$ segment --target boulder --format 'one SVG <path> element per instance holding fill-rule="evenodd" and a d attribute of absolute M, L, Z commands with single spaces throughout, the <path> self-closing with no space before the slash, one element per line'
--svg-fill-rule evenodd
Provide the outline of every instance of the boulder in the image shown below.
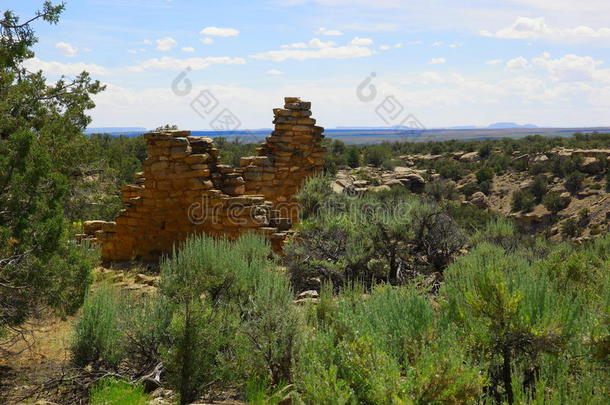
<path fill-rule="evenodd" d="M 384 185 L 389 187 L 398 186 L 403 186 L 403 183 L 399 180 L 395 178 L 392 178 L 384 182 Z"/>
<path fill-rule="evenodd" d="M 472 162 L 480 159 L 480 158 L 477 151 L 473 152 L 465 153 L 461 156 L 460 157 L 460 161 L 465 162 Z"/>
<path fill-rule="evenodd" d="M 589 174 L 597 174 L 602 172 L 604 168 L 601 162 L 597 158 L 593 157 L 585 157 L 579 167 L 579 170 Z"/>
<path fill-rule="evenodd" d="M 369 190 L 369 191 L 376 192 L 387 191 L 391 190 L 391 187 L 387 185 L 381 185 L 379 186 L 370 187 Z"/>
<path fill-rule="evenodd" d="M 470 204 L 478 208 L 479 208 L 483 209 L 488 208 L 488 204 L 487 197 L 483 192 L 479 191 L 474 193 L 473 193 L 470 199 Z"/>
<path fill-rule="evenodd" d="M 319 295 L 318 291 L 314 290 L 308 290 L 300 293 L 297 297 L 297 299 L 310 298 L 318 298 L 319 296 Z"/>
<path fill-rule="evenodd" d="M 405 175 L 403 178 L 408 180 L 409 184 L 409 189 L 414 192 L 422 192 L 424 187 L 426 183 L 425 179 L 420 175 L 416 173 L 412 173 Z"/>

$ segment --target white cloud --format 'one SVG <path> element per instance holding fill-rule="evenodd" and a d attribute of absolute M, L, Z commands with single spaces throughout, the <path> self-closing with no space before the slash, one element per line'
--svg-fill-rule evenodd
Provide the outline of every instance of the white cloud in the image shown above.
<path fill-rule="evenodd" d="M 536 39 L 559 40 L 575 41 L 598 40 L 610 40 L 610 28 L 602 28 L 596 29 L 583 25 L 567 28 L 561 28 L 548 25 L 543 17 L 536 18 L 522 17 L 518 17 L 512 25 L 493 32 L 484 30 L 479 33 L 484 36 L 507 39 Z"/>
<path fill-rule="evenodd" d="M 530 66 L 528 60 L 525 58 L 520 56 L 520 57 L 515 58 L 510 60 L 506 63 L 506 67 L 508 70 L 515 71 L 519 71 L 527 69 Z"/>
<path fill-rule="evenodd" d="M 52 75 L 63 75 L 74 76 L 79 74 L 83 71 L 86 71 L 94 75 L 104 75 L 109 74 L 109 70 L 107 68 L 94 64 L 89 64 L 80 62 L 72 63 L 63 63 L 55 61 L 46 62 L 35 57 L 25 61 L 23 65 L 29 70 L 34 71 L 42 70 L 45 74 Z"/>
<path fill-rule="evenodd" d="M 314 32 L 319 35 L 332 36 L 338 36 L 343 35 L 343 32 L 336 30 L 328 29 L 324 27 L 321 27 Z"/>
<path fill-rule="evenodd" d="M 201 34 L 209 36 L 230 37 L 238 36 L 239 34 L 239 30 L 232 28 L 222 28 L 212 26 L 208 27 L 207 27 L 200 31 Z"/>
<path fill-rule="evenodd" d="M 576 82 L 605 81 L 610 79 L 610 69 L 597 69 L 604 62 L 596 60 L 590 56 L 579 56 L 572 54 L 568 54 L 562 57 L 555 59 L 551 59 L 550 54 L 545 52 L 539 57 L 533 59 L 533 63 L 537 66 L 544 67 L 551 75 L 551 79 L 558 82 Z"/>
<path fill-rule="evenodd" d="M 401 43 L 396 43 L 394 46 L 394 48 L 400 48 L 404 45 Z"/>
<path fill-rule="evenodd" d="M 331 47 L 336 45 L 334 42 L 330 41 L 326 42 L 322 41 L 317 38 L 313 38 L 315 39 L 310 40 L 308 44 L 309 44 L 309 47 L 319 49 Z"/>
<path fill-rule="evenodd" d="M 153 42 L 149 39 L 146 39 L 141 42 L 146 45 L 151 45 L 152 43 Z"/>
<path fill-rule="evenodd" d="M 286 45 L 282 45 L 281 48 L 286 49 L 306 49 L 310 48 L 319 49 L 331 47 L 336 45 L 335 42 L 330 41 L 326 42 L 322 41 L 318 38 L 314 38 L 306 43 L 304 42 L 300 42 Z"/>
<path fill-rule="evenodd" d="M 184 52 L 191 53 L 195 51 L 195 48 L 193 47 L 183 47 L 180 49 Z"/>
<path fill-rule="evenodd" d="M 264 52 L 251 55 L 252 58 L 266 60 L 271 60 L 276 62 L 280 62 L 291 59 L 301 61 L 309 59 L 341 59 L 365 57 L 373 55 L 375 53 L 370 48 L 359 46 L 347 45 L 349 46 L 328 47 L 315 50 L 303 49 L 288 49 Z"/>
<path fill-rule="evenodd" d="M 282 45 L 281 48 L 286 49 L 306 49 L 310 46 L 307 43 L 303 42 L 297 42 L 299 43 L 295 43 L 286 45 Z"/>
<path fill-rule="evenodd" d="M 173 38 L 169 37 L 164 37 L 166 38 L 157 39 L 156 41 L 156 45 L 157 43 L 156 49 L 162 51 L 169 51 L 174 47 L 178 44 L 177 43 Z"/>
<path fill-rule="evenodd" d="M 435 42 L 431 45 L 434 47 L 439 47 L 443 45 L 443 42 L 439 41 Z"/>
<path fill-rule="evenodd" d="M 494 66 L 502 63 L 504 61 L 501 59 L 493 59 L 485 62 L 485 64 L 492 66 Z"/>
<path fill-rule="evenodd" d="M 134 49 L 130 49 L 127 51 L 131 54 L 137 54 L 138 52 L 138 50 Z"/>
<path fill-rule="evenodd" d="M 365 38 L 355 37 L 351 42 L 352 45 L 361 46 L 369 46 L 373 44 L 374 42 L 373 40 L 369 38 Z"/>
<path fill-rule="evenodd" d="M 200 39 L 201 42 L 206 45 L 210 45 L 214 43 L 214 39 L 209 37 L 205 37 Z"/>
<path fill-rule="evenodd" d="M 387 45 L 381 45 L 379 49 L 383 51 L 385 51 L 391 49 L 391 46 Z"/>
<path fill-rule="evenodd" d="M 266 74 L 270 75 L 275 76 L 283 75 L 284 73 L 285 72 L 276 69 L 272 69 L 267 71 L 266 70 Z"/>
<path fill-rule="evenodd" d="M 206 69 L 212 65 L 216 64 L 239 65 L 247 63 L 243 58 L 223 57 L 188 58 L 184 59 L 180 59 L 171 57 L 163 57 L 161 58 L 154 58 L 144 61 L 138 65 L 128 67 L 127 70 L 134 72 L 140 72 L 146 70 L 161 70 L 180 71 L 189 68 L 193 70 L 201 70 Z"/>
<path fill-rule="evenodd" d="M 56 43 L 55 48 L 59 50 L 62 55 L 68 57 L 72 57 L 76 55 L 78 51 L 78 48 L 68 43 L 64 42 L 60 42 Z"/>
<path fill-rule="evenodd" d="M 432 64 L 442 64 L 446 63 L 446 59 L 441 57 L 437 58 L 433 58 L 427 63 Z"/>

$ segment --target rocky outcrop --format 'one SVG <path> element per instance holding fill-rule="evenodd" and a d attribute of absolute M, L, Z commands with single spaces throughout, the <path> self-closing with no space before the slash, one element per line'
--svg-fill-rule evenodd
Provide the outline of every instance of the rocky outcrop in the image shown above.
<path fill-rule="evenodd" d="M 79 236 L 101 243 L 103 261 L 141 259 L 156 259 L 163 253 L 170 252 L 174 245 L 186 239 L 188 235 L 201 233 L 233 239 L 248 231 L 260 233 L 270 238 L 275 249 L 279 249 L 294 222 L 300 217 L 295 195 L 304 181 L 322 170 L 325 152 L 321 145 L 323 130 L 311 116 L 310 103 L 296 98 L 286 98 L 284 108 L 274 109 L 275 129 L 258 150 L 258 155 L 241 159 L 241 167 L 237 168 L 221 164 L 218 151 L 211 138 L 191 136 L 190 131 L 162 131 L 145 134 L 148 156 L 144 163 L 144 171 L 136 175 L 136 184 L 123 187 L 122 191 L 124 207 L 113 222 L 91 221 L 84 224 L 84 235 Z"/>
<path fill-rule="evenodd" d="M 389 190 L 395 186 L 405 188 L 415 193 L 422 193 L 426 183 L 427 183 L 423 176 L 426 170 L 418 170 L 407 167 L 397 167 L 392 170 L 382 169 L 370 167 L 360 167 L 357 171 L 345 170 L 340 170 L 336 175 L 335 179 L 331 184 L 332 190 L 337 193 L 344 193 L 354 195 L 360 195 L 366 192 L 377 192 Z M 366 180 L 361 178 L 365 176 Z"/>

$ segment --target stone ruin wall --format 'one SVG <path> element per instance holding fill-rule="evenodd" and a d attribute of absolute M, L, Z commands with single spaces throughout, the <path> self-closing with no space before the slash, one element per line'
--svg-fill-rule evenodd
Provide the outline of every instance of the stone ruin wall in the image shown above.
<path fill-rule="evenodd" d="M 218 151 L 211 138 L 192 136 L 190 131 L 164 131 L 145 134 L 148 156 L 143 165 L 144 171 L 136 174 L 136 184 L 122 187 L 123 208 L 113 222 L 87 221 L 80 239 L 88 239 L 101 244 L 102 261 L 119 261 L 136 259 L 153 260 L 171 251 L 174 245 L 186 239 L 188 235 L 201 233 L 233 239 L 245 232 L 252 231 L 265 235 L 270 239 L 275 250 L 279 249 L 294 222 L 298 220 L 299 208 L 295 195 L 305 180 L 323 169 L 325 152 L 321 144 L 324 128 L 315 125 L 315 119 L 311 118 L 310 103 L 287 96 L 284 108 L 273 109 L 275 129 L 257 151 L 258 156 L 242 157 L 238 168 L 221 164 Z"/>

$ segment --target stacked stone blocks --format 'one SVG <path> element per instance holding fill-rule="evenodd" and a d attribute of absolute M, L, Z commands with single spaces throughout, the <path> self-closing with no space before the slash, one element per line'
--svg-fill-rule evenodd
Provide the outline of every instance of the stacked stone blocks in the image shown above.
<path fill-rule="evenodd" d="M 258 155 L 241 159 L 239 168 L 221 164 L 218 151 L 211 138 L 191 136 L 190 131 L 164 131 L 145 134 L 148 156 L 143 165 L 144 172 L 135 174 L 136 184 L 122 187 L 123 208 L 113 222 L 89 221 L 85 223 L 84 234 L 80 236 L 100 243 L 104 262 L 137 259 L 154 260 L 164 253 L 169 253 L 175 245 L 186 239 L 188 235 L 200 233 L 233 239 L 248 231 L 264 234 L 271 239 L 274 249 L 279 250 L 292 225 L 299 217 L 298 204 L 295 195 L 304 181 L 322 170 L 325 152 L 321 144 L 324 130 L 311 117 L 310 104 L 287 96 L 284 109 L 274 109 L 275 129 L 257 151 Z"/>

